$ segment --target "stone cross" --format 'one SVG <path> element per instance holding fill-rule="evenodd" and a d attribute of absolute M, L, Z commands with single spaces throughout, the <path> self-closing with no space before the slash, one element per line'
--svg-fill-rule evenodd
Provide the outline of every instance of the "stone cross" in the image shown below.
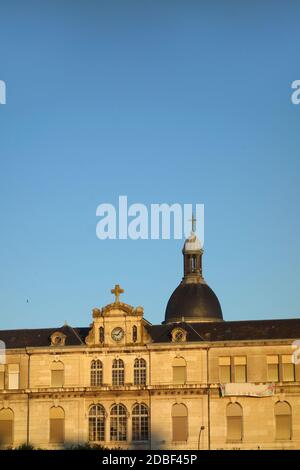
<path fill-rule="evenodd" d="M 116 284 L 118 285 L 115 285 L 114 289 L 111 289 L 111 293 L 115 295 L 115 303 L 119 303 L 119 298 L 120 294 L 124 293 L 124 291 L 120 286 L 120 285 Z"/>
<path fill-rule="evenodd" d="M 196 222 L 197 220 L 194 216 L 194 214 L 192 214 L 192 219 L 190 219 L 188 220 L 192 222 L 192 232 L 194 232 L 195 234 L 196 228 Z"/>

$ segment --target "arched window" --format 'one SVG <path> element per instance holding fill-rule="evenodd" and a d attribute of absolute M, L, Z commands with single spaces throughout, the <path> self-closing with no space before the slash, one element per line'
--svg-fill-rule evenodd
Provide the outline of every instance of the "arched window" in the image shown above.
<path fill-rule="evenodd" d="M 63 408 L 59 407 L 52 407 L 50 410 L 50 432 L 49 439 L 50 443 L 54 443 L 59 444 L 64 443 L 64 436 L 65 418 L 65 414 Z"/>
<path fill-rule="evenodd" d="M 110 417 L 110 441 L 127 441 L 127 411 L 125 406 L 121 404 L 117 404 L 112 407 Z"/>
<path fill-rule="evenodd" d="M 99 330 L 99 341 L 102 345 L 104 342 L 104 327 L 100 327 Z"/>
<path fill-rule="evenodd" d="M 99 360 L 93 360 L 91 363 L 91 386 L 101 386 L 103 382 L 103 369 L 102 362 Z"/>
<path fill-rule="evenodd" d="M 147 441 L 149 437 L 149 414 L 147 406 L 143 404 L 137 404 L 133 406 L 132 417 L 132 437 L 133 441 Z"/>
<path fill-rule="evenodd" d="M 53 362 L 51 365 L 51 386 L 59 388 L 64 386 L 64 365 L 62 362 L 58 361 L 57 362 Z"/>
<path fill-rule="evenodd" d="M 243 436 L 242 437 L 243 429 L 243 414 L 242 407 L 237 403 L 229 403 L 226 410 L 227 424 L 227 440 L 232 441 L 241 441 Z"/>
<path fill-rule="evenodd" d="M 183 404 L 174 404 L 172 407 L 172 436 L 173 441 L 187 441 L 188 437 L 188 412 L 187 407 Z"/>
<path fill-rule="evenodd" d="M 99 404 L 92 406 L 89 411 L 89 441 L 94 442 L 101 441 L 105 441 L 105 420 L 106 416 L 104 407 Z"/>
<path fill-rule="evenodd" d="M 12 410 L 10 409 L 1 409 L 0 412 L 0 447 L 3 446 L 13 445 L 13 433 L 14 415 Z"/>
<path fill-rule="evenodd" d="M 146 361 L 142 358 L 136 358 L 134 362 L 134 385 L 145 385 L 146 383 Z"/>
<path fill-rule="evenodd" d="M 114 359 L 112 367 L 112 384 L 115 385 L 124 385 L 124 378 L 125 372 L 124 363 L 122 359 Z"/>
<path fill-rule="evenodd" d="M 176 357 L 173 361 L 173 383 L 176 384 L 182 384 L 186 383 L 186 362 L 184 358 L 180 357 Z"/>
<path fill-rule="evenodd" d="M 137 326 L 134 325 L 132 329 L 132 339 L 133 343 L 136 343 L 137 341 Z"/>
<path fill-rule="evenodd" d="M 286 402 L 277 402 L 275 405 L 275 411 L 276 433 L 276 439 L 281 440 L 290 440 L 292 437 L 292 416 L 290 404 Z"/>

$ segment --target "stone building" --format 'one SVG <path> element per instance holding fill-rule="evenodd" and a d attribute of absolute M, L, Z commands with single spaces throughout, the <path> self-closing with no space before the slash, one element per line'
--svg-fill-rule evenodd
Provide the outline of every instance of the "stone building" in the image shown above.
<path fill-rule="evenodd" d="M 300 319 L 251 321 L 224 321 L 219 301 L 204 279 L 202 273 L 202 246 L 193 231 L 183 246 L 184 277 L 171 296 L 167 305 L 164 322 L 160 325 L 152 325 L 143 316 L 143 308 L 129 305 L 119 300 L 123 291 L 118 284 L 111 292 L 116 296 L 113 303 L 93 310 L 91 326 L 84 328 L 74 328 L 68 325 L 59 328 L 0 331 L 0 338 L 7 351 L 0 364 L 0 440 L 2 446 L 15 447 L 26 442 L 41 448 L 61 448 L 88 441 L 110 447 L 156 449 L 300 449 L 300 367 L 297 363 L 297 351 L 292 343 L 300 337 Z"/>

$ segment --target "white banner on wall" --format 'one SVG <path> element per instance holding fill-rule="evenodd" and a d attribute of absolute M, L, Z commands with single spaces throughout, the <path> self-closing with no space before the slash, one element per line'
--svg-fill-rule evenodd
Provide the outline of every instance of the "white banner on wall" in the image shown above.
<path fill-rule="evenodd" d="M 221 392 L 222 396 L 243 396 L 262 397 L 273 396 L 275 392 L 275 383 L 262 383 L 258 384 L 248 383 L 228 383 L 226 384 L 221 384 L 220 389 L 221 387 Z"/>

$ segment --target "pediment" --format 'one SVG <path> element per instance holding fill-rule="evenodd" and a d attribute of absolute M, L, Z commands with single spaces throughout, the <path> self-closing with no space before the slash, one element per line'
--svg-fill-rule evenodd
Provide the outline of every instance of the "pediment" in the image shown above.
<path fill-rule="evenodd" d="M 97 308 L 93 310 L 93 316 L 94 318 L 98 318 L 102 316 L 108 316 L 129 315 L 143 315 L 143 308 L 141 307 L 134 307 L 128 304 L 121 302 L 117 302 L 119 303 L 114 302 L 105 306 L 101 309 Z"/>

